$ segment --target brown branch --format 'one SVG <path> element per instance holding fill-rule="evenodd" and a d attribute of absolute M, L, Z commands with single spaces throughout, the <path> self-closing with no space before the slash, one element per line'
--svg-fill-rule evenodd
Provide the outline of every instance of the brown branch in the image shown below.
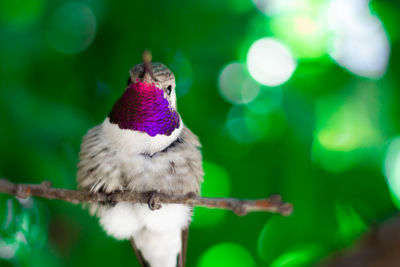
<path fill-rule="evenodd" d="M 252 200 L 245 199 L 223 198 L 211 198 L 198 196 L 194 193 L 190 193 L 183 195 L 169 195 L 158 192 L 146 192 L 142 193 L 132 192 L 116 192 L 112 194 L 107 194 L 99 192 L 95 193 L 91 193 L 86 191 L 62 189 L 52 187 L 50 182 L 45 181 L 40 184 L 19 184 L 13 183 L 5 179 L 0 179 L 0 193 L 4 193 L 14 195 L 19 198 L 26 198 L 30 196 L 42 197 L 49 199 L 57 199 L 76 204 L 83 202 L 94 203 L 98 202 L 111 203 L 115 203 L 123 201 L 127 201 L 137 203 L 149 203 L 150 208 L 156 209 L 161 207 L 161 203 L 180 204 L 184 204 L 192 206 L 200 206 L 210 208 L 224 209 L 231 210 L 238 215 L 245 215 L 250 212 L 258 211 L 267 212 L 278 213 L 284 216 L 289 216 L 292 212 L 292 204 L 282 202 L 281 196 L 277 195 L 273 195 L 268 198 Z"/>

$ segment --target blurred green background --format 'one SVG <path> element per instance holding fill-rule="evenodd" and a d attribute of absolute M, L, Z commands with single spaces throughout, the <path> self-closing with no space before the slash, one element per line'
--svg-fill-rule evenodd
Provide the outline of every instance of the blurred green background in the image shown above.
<path fill-rule="evenodd" d="M 89 128 L 101 123 L 125 88 L 129 69 L 140 60 L 143 49 L 151 49 L 154 60 L 165 64 L 173 70 L 177 78 L 178 108 L 187 126 L 199 136 L 203 145 L 205 176 L 202 195 L 259 198 L 278 193 L 295 206 L 293 216 L 286 218 L 259 212 L 240 218 L 227 211 L 196 209 L 189 240 L 188 266 L 208 267 L 217 266 L 309 266 L 339 250 L 348 247 L 372 225 L 394 215 L 400 205 L 400 84 L 399 22 L 400 2 L 385 0 L 288 0 L 118 1 L 96 0 L 74 1 L 52 0 L 0 0 L 0 176 L 16 182 L 35 183 L 48 179 L 57 187 L 76 188 L 75 175 L 81 138 Z M 95 219 L 79 207 L 59 201 L 32 199 L 22 201 L 0 194 L 0 266 L 139 266 L 128 242 L 119 242 L 105 235 Z"/>

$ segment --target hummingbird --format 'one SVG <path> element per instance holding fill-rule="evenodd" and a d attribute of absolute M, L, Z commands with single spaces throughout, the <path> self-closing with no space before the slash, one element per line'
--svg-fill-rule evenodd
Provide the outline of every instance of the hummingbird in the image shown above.
<path fill-rule="evenodd" d="M 80 150 L 77 177 L 78 187 L 91 193 L 102 192 L 108 194 L 124 191 L 141 193 L 148 192 L 159 192 L 172 195 L 191 193 L 199 194 L 204 175 L 199 140 L 184 124 L 177 109 L 174 74 L 164 64 L 151 62 L 151 52 L 145 51 L 142 57 L 144 62 L 134 65 L 131 70 L 126 89 L 120 98 L 116 101 L 106 119 L 100 124 L 90 129 L 83 138 Z M 129 240 L 141 265 L 149 267 L 181 267 L 185 265 L 189 225 L 192 217 L 192 207 L 182 204 L 163 204 L 160 209 L 151 208 L 151 204 L 124 202 L 113 203 L 90 203 L 89 210 L 91 214 L 98 217 L 100 224 L 107 234 L 119 240 Z"/>

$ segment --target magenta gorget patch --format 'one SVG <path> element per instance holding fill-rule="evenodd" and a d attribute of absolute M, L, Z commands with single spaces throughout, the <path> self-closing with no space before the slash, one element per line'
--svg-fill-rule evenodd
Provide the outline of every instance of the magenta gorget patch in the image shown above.
<path fill-rule="evenodd" d="M 137 81 L 136 83 L 132 83 L 126 90 L 122 96 L 114 105 L 109 115 L 110 121 L 112 123 L 118 124 L 119 128 L 123 129 L 127 129 L 145 132 L 151 136 L 155 136 L 158 134 L 169 136 L 174 130 L 180 126 L 180 121 L 179 114 L 171 108 L 168 101 L 164 96 L 164 91 L 152 83 Z"/>

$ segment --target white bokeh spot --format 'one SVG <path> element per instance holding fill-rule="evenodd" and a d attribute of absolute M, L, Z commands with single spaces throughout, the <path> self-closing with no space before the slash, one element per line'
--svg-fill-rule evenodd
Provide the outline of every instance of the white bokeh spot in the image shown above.
<path fill-rule="evenodd" d="M 268 86 L 277 86 L 284 83 L 291 77 L 297 66 L 297 64 L 290 51 L 287 47 L 277 40 L 273 38 L 263 38 L 254 42 L 249 49 L 247 56 L 247 67 L 252 77 L 261 84 Z"/>
<path fill-rule="evenodd" d="M 381 22 L 377 17 L 371 14 L 368 5 L 370 0 L 332 0 L 329 5 L 327 18 L 329 26 L 333 34 L 333 44 L 330 50 L 330 56 L 341 66 L 353 73 L 363 77 L 374 78 L 379 78 L 385 73 L 390 53 L 390 46 L 388 38 Z"/>
<path fill-rule="evenodd" d="M 224 67 L 220 74 L 218 82 L 218 87 L 220 92 L 224 99 L 234 104 L 244 104 L 249 103 L 256 98 L 260 91 L 260 85 L 255 82 L 251 77 L 246 69 L 246 66 L 241 63 L 235 62 L 231 63 Z"/>

